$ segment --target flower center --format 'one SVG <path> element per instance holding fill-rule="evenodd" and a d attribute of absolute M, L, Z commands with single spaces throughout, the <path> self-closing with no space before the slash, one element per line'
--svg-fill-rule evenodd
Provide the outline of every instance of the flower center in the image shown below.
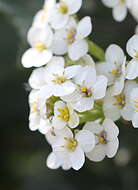
<path fill-rule="evenodd" d="M 58 111 L 61 113 L 58 115 L 58 117 L 67 122 L 68 120 L 69 122 L 70 116 L 68 107 L 64 107 L 63 109 L 59 108 L 58 107 Z"/>
<path fill-rule="evenodd" d="M 31 112 L 33 113 L 38 112 L 38 102 L 33 102 L 31 105 Z"/>
<path fill-rule="evenodd" d="M 39 51 L 41 52 L 42 51 L 47 49 L 47 47 L 41 42 L 37 42 L 34 48 Z"/>
<path fill-rule="evenodd" d="M 120 0 L 120 3 L 123 3 L 121 4 L 125 3 L 125 0 Z"/>
<path fill-rule="evenodd" d="M 67 78 L 63 76 L 59 76 L 55 75 L 55 79 L 52 81 L 57 84 L 62 84 L 67 81 Z"/>
<path fill-rule="evenodd" d="M 137 58 L 138 60 L 138 52 L 136 52 L 135 58 Z"/>
<path fill-rule="evenodd" d="M 84 97 L 91 97 L 92 95 L 92 94 L 91 90 L 85 87 L 81 87 L 80 89 L 82 94 L 83 94 Z"/>
<path fill-rule="evenodd" d="M 63 14 L 67 14 L 68 12 L 68 6 L 63 2 L 61 2 L 58 8 L 59 13 Z"/>
<path fill-rule="evenodd" d="M 138 112 L 138 100 L 134 100 L 135 106 L 135 111 Z"/>
<path fill-rule="evenodd" d="M 64 139 L 68 142 L 67 143 L 66 147 L 69 152 L 74 152 L 75 151 L 78 144 L 77 140 L 73 138 L 69 138 L 65 137 Z"/>
<path fill-rule="evenodd" d="M 125 105 L 125 96 L 122 92 L 120 95 L 114 96 L 116 100 L 116 103 L 114 105 L 118 106 L 119 109 L 122 109 Z"/>
<path fill-rule="evenodd" d="M 74 42 L 76 34 L 76 30 L 73 28 L 69 30 L 67 34 L 67 39 L 69 44 L 72 44 Z"/>
<path fill-rule="evenodd" d="M 98 140 L 100 144 L 107 144 L 107 140 L 106 139 L 107 135 L 105 131 L 103 131 L 98 135 L 96 136 L 98 136 Z"/>

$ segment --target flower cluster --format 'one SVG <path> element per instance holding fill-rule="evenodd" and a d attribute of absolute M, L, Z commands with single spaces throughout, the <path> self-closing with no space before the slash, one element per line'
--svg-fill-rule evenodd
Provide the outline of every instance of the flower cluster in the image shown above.
<path fill-rule="evenodd" d="M 134 35 L 127 43 L 127 48 L 128 54 L 133 58 L 128 62 L 122 49 L 117 45 L 113 44 L 108 47 L 105 53 L 105 61 L 96 64 L 88 52 L 89 48 L 88 45 L 89 41 L 88 37 L 92 31 L 92 25 L 90 17 L 87 16 L 79 21 L 75 14 L 78 12 L 82 4 L 82 0 L 61 0 L 57 2 L 54 0 L 46 0 L 42 9 L 36 15 L 32 25 L 28 33 L 28 41 L 31 48 L 25 52 L 22 58 L 22 63 L 25 68 L 36 67 L 33 71 L 29 79 L 29 83 L 31 90 L 29 97 L 30 112 L 29 119 L 29 127 L 31 131 L 38 131 L 43 134 L 52 148 L 52 152 L 48 157 L 47 162 L 47 166 L 52 169 L 56 169 L 62 167 L 65 171 L 71 168 L 78 170 L 83 166 L 86 156 L 89 160 L 97 162 L 103 160 L 105 157 L 112 158 L 117 152 L 119 144 L 118 138 L 119 130 L 114 122 L 122 118 L 128 121 L 132 121 L 134 127 L 138 128 L 138 85 L 136 80 L 138 76 L 138 35 Z M 109 2 L 113 6 L 112 1 Z"/>

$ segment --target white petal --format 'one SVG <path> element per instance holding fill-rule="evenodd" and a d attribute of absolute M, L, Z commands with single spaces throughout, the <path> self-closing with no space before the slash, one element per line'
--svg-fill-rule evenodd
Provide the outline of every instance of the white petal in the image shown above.
<path fill-rule="evenodd" d="M 84 84 L 84 86 L 85 84 L 87 88 L 93 87 L 94 84 L 95 86 L 96 80 L 96 71 L 94 67 L 90 66 L 84 66 L 86 67 L 82 68 L 84 73 L 85 73 L 84 77 L 85 77 L 83 82 Z M 80 73 L 80 77 L 82 77 L 82 73 Z"/>
<path fill-rule="evenodd" d="M 35 46 L 37 42 L 42 42 L 46 47 L 50 47 L 53 39 L 53 33 L 50 27 L 47 25 L 45 28 L 31 27 L 28 33 L 28 41 L 33 48 Z"/>
<path fill-rule="evenodd" d="M 90 160 L 96 162 L 102 161 L 105 157 L 106 153 L 105 155 L 105 149 L 104 145 L 98 144 L 100 145 L 96 145 L 95 147 L 91 152 L 87 153 L 86 152 L 86 157 Z"/>
<path fill-rule="evenodd" d="M 136 59 L 132 59 L 128 64 L 126 70 L 126 78 L 130 80 L 131 80 L 135 79 L 138 75 L 138 60 Z"/>
<path fill-rule="evenodd" d="M 106 118 L 109 118 L 113 120 L 114 121 L 118 120 L 121 116 L 120 110 L 116 105 L 116 99 L 112 96 L 111 95 L 110 89 L 108 92 L 107 90 L 107 93 L 106 98 L 105 96 L 103 106 L 104 116 L 105 114 Z"/>
<path fill-rule="evenodd" d="M 103 127 L 99 124 L 95 122 L 87 122 L 84 127 L 83 129 L 91 131 L 93 134 L 98 134 L 102 132 L 103 131 Z"/>
<path fill-rule="evenodd" d="M 73 111 L 74 112 L 70 113 L 70 118 L 68 122 L 69 127 L 72 128 L 76 128 L 79 124 L 79 117 L 77 113 Z"/>
<path fill-rule="evenodd" d="M 53 117 L 52 124 L 54 128 L 58 129 L 62 129 L 66 126 L 66 122 L 60 118 L 58 117 Z"/>
<path fill-rule="evenodd" d="M 68 5 L 69 11 L 70 16 L 71 15 L 77 13 L 81 7 L 82 3 L 82 0 L 67 0 L 64 2 Z"/>
<path fill-rule="evenodd" d="M 40 67 L 44 65 L 49 62 L 52 57 L 52 53 L 50 51 L 46 50 L 45 50 L 41 52 L 40 52 L 35 49 L 31 48 L 32 49 L 27 50 L 22 57 L 22 63 L 24 67 L 29 68 L 34 66 L 35 67 Z"/>
<path fill-rule="evenodd" d="M 61 14 L 57 11 L 59 10 L 55 10 L 52 15 L 51 20 L 51 24 L 52 28 L 56 29 L 57 30 L 62 28 L 67 24 L 69 17 L 67 14 Z"/>
<path fill-rule="evenodd" d="M 116 138 L 119 134 L 119 130 L 117 126 L 115 124 L 111 119 L 105 119 L 103 123 L 103 126 L 105 130 L 107 133 L 107 140 L 111 141 L 115 139 L 116 139 Z"/>
<path fill-rule="evenodd" d="M 114 83 L 115 77 L 112 73 L 112 71 L 117 69 L 117 65 L 115 63 L 107 62 L 101 62 L 103 63 L 96 64 L 96 70 L 98 75 L 105 75 L 108 79 L 108 85 L 112 85 Z"/>
<path fill-rule="evenodd" d="M 84 152 L 88 152 L 92 151 L 92 150 L 95 146 L 95 137 L 93 133 L 87 130 L 83 130 L 85 129 L 82 130 L 77 133 L 75 138 L 76 138 L 79 144 L 80 147 L 81 145 L 81 149 L 82 148 Z"/>
<path fill-rule="evenodd" d="M 117 95 L 121 94 L 122 90 L 123 92 L 125 80 L 124 76 L 121 76 L 120 78 L 116 80 L 112 88 L 112 95 Z"/>
<path fill-rule="evenodd" d="M 98 76 L 97 79 L 96 83 L 93 88 L 93 96 L 95 100 L 100 99 L 104 97 L 106 93 L 107 83 L 108 82 L 106 77 L 104 76 Z"/>
<path fill-rule="evenodd" d="M 138 128 L 138 111 L 136 114 L 135 112 L 132 119 L 132 123 L 134 128 Z"/>
<path fill-rule="evenodd" d="M 124 2 L 124 4 L 120 4 L 114 7 L 113 10 L 113 16 L 116 21 L 121 22 L 126 18 L 127 14 L 127 8 L 125 4 Z"/>
<path fill-rule="evenodd" d="M 101 0 L 104 5 L 110 8 L 112 8 L 118 4 L 119 0 Z"/>
<path fill-rule="evenodd" d="M 124 62 L 125 57 L 124 54 L 123 50 L 117 45 L 115 44 L 110 45 L 107 49 L 105 54 L 106 60 L 107 62 L 112 63 L 116 63 L 118 65 L 122 65 Z"/>
<path fill-rule="evenodd" d="M 126 48 L 128 53 L 131 57 L 135 58 L 136 55 L 138 51 L 138 35 L 133 35 L 129 40 L 127 43 L 127 47 Z"/>
<path fill-rule="evenodd" d="M 114 157 L 117 152 L 119 145 L 119 141 L 117 137 L 115 140 L 107 143 L 105 151 L 106 151 L 106 153 L 107 157 L 111 158 Z"/>
<path fill-rule="evenodd" d="M 48 119 L 41 119 L 40 122 L 38 131 L 39 129 L 40 133 L 44 134 L 44 135 L 50 131 L 52 127 L 52 126 L 49 121 Z"/>
<path fill-rule="evenodd" d="M 31 87 L 31 88 L 35 89 L 39 89 L 45 85 L 44 77 L 45 69 L 43 68 L 37 68 L 39 69 L 35 69 L 32 73 L 29 79 L 29 84 Z"/>
<path fill-rule="evenodd" d="M 76 111 L 80 112 L 84 112 L 92 109 L 94 105 L 94 101 L 92 97 L 90 98 L 86 98 L 84 97 L 82 98 L 76 102 L 71 102 L 72 106 Z"/>
<path fill-rule="evenodd" d="M 46 163 L 48 168 L 49 167 L 51 169 L 58 169 L 61 165 L 61 164 L 60 160 L 59 160 L 54 152 L 53 152 L 51 153 L 50 153 L 48 157 Z"/>
<path fill-rule="evenodd" d="M 65 70 L 65 76 L 69 79 L 70 79 L 76 76 L 80 70 L 81 68 L 81 66 L 79 65 L 75 65 L 73 66 L 68 66 Z"/>
<path fill-rule="evenodd" d="M 78 40 L 80 41 L 76 41 L 71 45 L 69 47 L 68 52 L 70 59 L 75 60 L 73 61 L 77 61 L 78 60 L 88 52 L 88 45 L 86 41 L 87 40 Z"/>
<path fill-rule="evenodd" d="M 128 121 L 132 120 L 133 114 L 133 109 L 130 105 L 126 103 L 125 107 L 121 110 L 120 111 L 123 118 L 123 119 Z"/>
<path fill-rule="evenodd" d="M 84 153 L 80 147 L 77 147 L 75 151 L 76 152 L 71 153 L 70 155 L 70 159 L 72 166 L 73 169 L 78 170 L 84 165 L 85 159 Z"/>
<path fill-rule="evenodd" d="M 57 55 L 65 55 L 63 54 L 67 53 L 68 48 L 68 44 L 66 40 L 64 39 L 60 39 L 58 38 L 57 40 L 57 38 L 53 40 L 52 47 L 51 48 L 53 53 Z"/>
<path fill-rule="evenodd" d="M 81 20 L 78 24 L 77 29 L 76 39 L 80 39 L 78 40 L 85 38 L 90 35 L 91 31 L 92 31 L 92 27 L 91 18 L 87 16 L 88 17 L 85 17 L 82 19 Z"/>
<path fill-rule="evenodd" d="M 56 96 L 65 96 L 70 94 L 73 93 L 73 92 L 76 88 L 75 84 L 74 84 L 70 81 L 68 81 L 60 85 L 53 85 L 53 94 Z"/>
<path fill-rule="evenodd" d="M 38 130 L 40 122 L 40 115 L 39 115 L 36 113 L 32 113 L 29 117 L 29 128 L 31 131 L 35 131 Z"/>

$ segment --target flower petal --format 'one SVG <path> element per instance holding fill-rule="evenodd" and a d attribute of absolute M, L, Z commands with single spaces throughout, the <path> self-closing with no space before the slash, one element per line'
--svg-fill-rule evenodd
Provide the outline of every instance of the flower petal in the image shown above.
<path fill-rule="evenodd" d="M 116 139 L 113 140 L 115 141 L 108 142 L 106 146 L 106 149 L 105 149 L 107 157 L 111 158 L 114 157 L 117 152 L 119 145 L 119 141 L 117 137 Z"/>
<path fill-rule="evenodd" d="M 105 155 L 105 146 L 100 144 L 98 145 L 96 145 L 94 149 L 90 152 L 86 153 L 86 157 L 90 160 L 96 162 L 102 161 L 105 157 L 106 153 Z"/>
<path fill-rule="evenodd" d="M 130 80 L 131 80 L 135 79 L 138 75 L 138 60 L 136 59 L 132 59 L 128 64 L 126 70 L 126 78 Z"/>
<path fill-rule="evenodd" d="M 58 169 L 61 165 L 61 164 L 60 160 L 59 160 L 54 152 L 50 153 L 47 159 L 46 163 L 48 168 L 53 169 Z"/>
<path fill-rule="evenodd" d="M 116 21 L 121 22 L 126 18 L 127 14 L 127 8 L 125 2 L 124 4 L 120 4 L 114 7 L 113 10 L 113 16 Z"/>
<path fill-rule="evenodd" d="M 128 40 L 126 48 L 128 53 L 131 57 L 135 58 L 136 55 L 138 51 L 138 35 L 134 35 Z"/>
<path fill-rule="evenodd" d="M 93 133 L 87 130 L 84 129 L 82 130 L 77 133 L 75 138 L 77 139 L 79 146 L 81 146 L 81 148 L 82 148 L 84 152 L 88 152 L 92 151 L 92 150 L 95 146 L 95 137 Z"/>
<path fill-rule="evenodd" d="M 71 45 L 69 47 L 68 52 L 70 59 L 74 60 L 72 61 L 77 61 L 78 60 L 88 52 L 88 45 L 86 41 L 87 40 L 78 40 L 80 41 L 76 41 Z"/>
<path fill-rule="evenodd" d="M 82 5 L 82 0 L 66 0 L 66 3 L 69 9 L 69 13 L 70 15 L 74 14 L 78 12 Z"/>
<path fill-rule="evenodd" d="M 82 19 L 81 20 L 78 24 L 77 29 L 76 39 L 80 40 L 87 37 L 88 36 L 89 36 L 92 30 L 92 27 L 91 18 L 87 16 Z"/>

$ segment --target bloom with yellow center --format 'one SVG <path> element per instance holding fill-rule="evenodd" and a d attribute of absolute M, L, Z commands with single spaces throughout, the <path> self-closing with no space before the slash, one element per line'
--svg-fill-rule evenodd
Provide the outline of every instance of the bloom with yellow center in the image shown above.
<path fill-rule="evenodd" d="M 118 106 L 118 108 L 122 109 L 125 105 L 125 94 L 123 93 L 119 94 L 121 95 L 114 96 L 116 100 L 116 103 L 114 105 Z"/>
<path fill-rule="evenodd" d="M 65 103 L 61 101 L 57 101 L 55 104 L 54 109 L 53 126 L 56 128 L 61 129 L 65 127 L 66 127 L 67 124 L 70 128 L 76 128 L 79 124 L 79 118 L 78 114 L 74 111 L 70 105 Z"/>

